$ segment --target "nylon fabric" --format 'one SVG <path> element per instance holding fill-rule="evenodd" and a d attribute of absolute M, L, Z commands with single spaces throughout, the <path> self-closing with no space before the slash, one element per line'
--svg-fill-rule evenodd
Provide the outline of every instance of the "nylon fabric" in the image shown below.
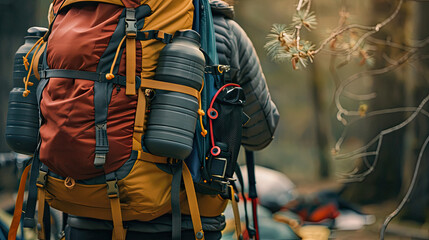
<path fill-rule="evenodd" d="M 183 179 L 185 187 L 191 217 L 194 229 L 194 234 L 195 232 L 196 239 L 204 239 L 204 235 L 203 234 L 202 238 L 197 238 L 201 233 L 204 234 L 202 227 L 199 209 L 192 177 L 187 166 L 185 162 L 183 162 Z"/>
<path fill-rule="evenodd" d="M 171 186 L 171 197 L 172 219 L 172 240 L 180 240 L 181 238 L 181 232 L 182 228 L 181 226 L 182 218 L 181 220 L 180 199 L 180 188 L 182 177 L 182 166 L 180 162 L 177 166 L 173 166 L 173 176 Z"/>
<path fill-rule="evenodd" d="M 202 194 L 197 192 L 196 194 L 198 201 L 198 206 L 200 213 L 201 216 L 208 217 L 215 217 L 221 215 L 224 211 L 225 210 L 228 203 L 228 200 L 223 199 L 220 195 L 212 195 Z M 181 203 L 182 213 L 183 214 L 190 214 L 190 212 L 189 205 L 185 198 L 185 200 Z"/>
<path fill-rule="evenodd" d="M 31 170 L 31 165 L 28 165 L 24 170 L 21 176 L 21 177 L 17 194 L 16 199 L 14 212 L 12 222 L 9 228 L 8 239 L 9 240 L 15 240 L 16 238 L 19 225 L 21 217 L 23 205 L 25 188 L 26 182 L 28 175 L 30 168 Z"/>
<path fill-rule="evenodd" d="M 64 177 L 70 176 L 76 180 L 86 179 L 105 173 L 100 169 L 96 169 L 93 165 L 95 146 L 94 109 L 93 105 L 94 89 L 94 82 L 80 79 L 52 78 L 45 88 L 40 106 L 41 112 L 45 120 L 42 125 L 40 131 L 42 142 L 40 150 L 41 161 L 48 165 L 54 172 Z M 83 5 L 77 5 L 65 11 L 61 11 L 53 24 L 51 33 L 48 40 L 47 55 L 48 66 L 52 69 L 66 69 L 96 72 L 97 64 L 108 44 L 117 24 L 117 20 L 122 12 L 121 7 L 102 3 L 90 3 Z M 117 169 L 128 159 L 131 152 L 133 125 L 136 102 L 136 97 L 129 97 L 125 95 L 125 91 L 115 90 L 109 105 L 107 132 L 109 139 L 110 150 L 107 156 L 105 167 L 106 173 Z M 68 147 L 72 141 L 74 148 Z M 126 55 L 122 55 L 123 63 Z M 81 41 L 82 36 L 86 37 Z M 70 48 L 71 44 L 75 48 Z"/>
<path fill-rule="evenodd" d="M 34 219 L 35 215 L 37 198 L 38 189 L 36 185 L 37 180 L 40 166 L 40 163 L 37 152 L 33 157 L 32 161 L 31 174 L 30 172 L 29 184 L 27 200 L 26 208 L 24 214 L 23 226 L 26 227 L 33 228 L 35 227 L 35 223 Z"/>
<path fill-rule="evenodd" d="M 144 93 L 142 88 L 138 88 L 138 100 L 136 109 L 135 118 L 133 137 L 133 145 L 132 149 L 136 151 L 141 151 L 142 150 L 141 139 L 144 132 L 144 123 L 146 116 L 146 97 Z"/>
<path fill-rule="evenodd" d="M 140 3 L 149 5 L 152 10 L 152 14 L 146 18 L 143 30 L 158 30 L 170 34 L 174 34 L 177 30 L 184 29 L 192 29 L 193 13 L 194 8 L 191 0 L 178 1 L 176 0 L 161 1 L 157 0 L 144 0 Z M 149 79 L 153 78 L 155 72 L 158 56 L 159 58 L 159 53 L 165 44 L 156 40 L 149 40 L 147 41 L 141 42 L 143 51 L 142 56 L 142 70 L 141 77 L 144 78 Z"/>
<path fill-rule="evenodd" d="M 232 187 L 233 186 L 230 186 L 231 196 L 231 200 L 233 212 L 234 218 L 236 235 L 237 239 L 242 239 L 241 234 L 242 233 L 241 228 L 241 224 L 239 211 L 237 202 L 235 198 L 235 193 Z"/>
<path fill-rule="evenodd" d="M 168 158 L 154 155 L 146 152 L 140 151 L 139 151 L 137 159 L 140 160 L 152 163 L 155 163 L 164 164 L 168 163 Z"/>
<path fill-rule="evenodd" d="M 40 49 L 35 53 L 34 52 L 34 56 L 33 67 L 32 67 L 34 75 L 38 80 L 40 80 L 39 67 L 40 58 L 44 52 L 47 44 L 48 43 L 44 42 Z"/>
<path fill-rule="evenodd" d="M 134 220 L 147 221 L 154 219 L 171 211 L 171 189 L 172 175 L 165 172 L 160 169 L 153 163 L 141 160 L 137 160 L 129 174 L 124 178 L 118 181 L 119 194 L 120 198 L 122 215 L 124 221 Z M 95 184 L 91 185 L 76 183 L 73 189 L 69 189 L 64 186 L 64 180 L 58 179 L 49 175 L 46 186 L 47 192 L 46 201 L 53 207 L 59 210 L 73 215 L 85 217 L 94 217 L 106 220 L 112 220 L 109 200 L 106 194 L 106 184 Z M 183 202 L 187 198 L 185 193 L 182 189 L 180 192 L 180 201 Z"/>
<path fill-rule="evenodd" d="M 127 36 L 126 43 L 126 52 L 129 54 L 126 54 L 126 76 L 127 80 L 126 89 L 126 95 L 134 95 L 136 94 L 135 87 L 135 76 L 136 58 L 135 54 L 136 42 L 135 38 L 128 38 Z"/>
<path fill-rule="evenodd" d="M 38 239 L 44 240 L 45 238 L 44 227 L 43 218 L 45 211 L 44 212 L 45 204 L 45 194 L 46 192 L 44 188 L 40 187 L 38 187 L 38 224 L 37 229 Z"/>
<path fill-rule="evenodd" d="M 49 204 L 45 201 L 44 204 L 45 205 L 44 210 L 43 219 L 44 235 L 45 239 L 50 239 L 51 233 L 51 212 Z"/>
<path fill-rule="evenodd" d="M 183 85 L 160 81 L 147 79 L 142 79 L 142 87 L 145 88 L 150 88 L 162 90 L 172 91 L 184 93 L 193 96 L 198 99 L 199 97 L 199 91 L 191 87 L 190 87 Z"/>
<path fill-rule="evenodd" d="M 93 82 L 79 79 L 52 78 L 44 91 L 40 107 L 43 116 L 46 120 L 41 127 L 41 133 L 42 143 L 40 151 L 41 160 L 55 172 L 64 177 L 70 176 L 77 180 L 89 179 L 95 176 L 105 174 L 99 169 L 94 169 L 93 164 L 95 145 L 95 131 L 93 127 L 94 109 L 91 104 L 93 96 Z M 115 31 L 117 20 L 123 11 L 121 6 L 103 3 L 79 3 L 58 12 L 61 1 L 54 3 L 54 12 L 58 13 L 56 19 L 52 25 L 52 31 L 48 41 L 47 54 L 48 66 L 52 69 L 66 69 L 96 72 L 97 64 L 108 45 L 110 37 Z M 119 168 L 129 157 L 134 141 L 140 142 L 141 138 L 132 140 L 134 121 L 137 100 L 137 96 L 125 96 L 125 91 L 117 88 L 112 95 L 112 99 L 109 105 L 107 132 L 109 139 L 109 150 L 104 168 L 105 172 L 111 172 Z M 140 3 L 149 5 L 152 15 L 146 18 L 142 31 L 155 29 L 171 34 L 180 29 L 190 29 L 192 25 L 193 9 L 191 0 L 181 1 L 160 1 L 151 0 Z M 156 40 L 149 40 L 142 42 L 138 41 L 136 45 L 136 74 L 148 77 L 153 76 L 159 52 L 165 44 Z M 118 75 L 125 75 L 126 69 L 126 50 L 119 61 Z M 142 12 L 147 12 L 147 7 L 141 5 Z M 74 145 L 73 151 L 68 145 L 71 141 Z M 145 49 L 143 56 L 141 48 Z M 142 13 L 137 12 L 137 16 Z"/>
<path fill-rule="evenodd" d="M 111 197 L 110 200 L 110 205 L 113 223 L 114 228 L 113 229 L 113 233 L 114 239 L 119 240 L 124 240 L 125 238 L 125 234 L 123 226 L 122 219 L 121 208 L 118 195 L 115 197 Z"/>

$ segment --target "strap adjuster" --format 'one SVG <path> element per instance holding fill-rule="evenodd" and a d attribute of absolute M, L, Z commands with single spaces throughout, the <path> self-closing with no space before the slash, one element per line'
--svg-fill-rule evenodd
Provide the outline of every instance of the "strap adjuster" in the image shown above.
<path fill-rule="evenodd" d="M 39 75 L 41 80 L 44 79 L 48 78 L 47 77 L 47 75 L 46 70 L 41 70 L 40 72 L 39 70 Z"/>
<path fill-rule="evenodd" d="M 114 180 L 106 181 L 107 187 L 107 194 L 109 198 L 115 198 L 119 197 L 119 191 L 116 179 Z"/>
<path fill-rule="evenodd" d="M 137 34 L 137 21 L 135 15 L 135 9 L 131 8 L 126 8 L 126 14 L 125 21 L 126 27 L 125 31 L 127 38 L 136 38 Z"/>
<path fill-rule="evenodd" d="M 209 65 L 205 67 L 205 73 L 207 73 L 217 75 L 221 75 L 225 73 L 230 71 L 230 66 L 228 65 Z"/>
<path fill-rule="evenodd" d="M 44 188 L 45 184 L 46 184 L 47 176 L 47 172 L 40 170 L 39 171 L 39 175 L 36 182 L 36 186 L 40 188 Z"/>

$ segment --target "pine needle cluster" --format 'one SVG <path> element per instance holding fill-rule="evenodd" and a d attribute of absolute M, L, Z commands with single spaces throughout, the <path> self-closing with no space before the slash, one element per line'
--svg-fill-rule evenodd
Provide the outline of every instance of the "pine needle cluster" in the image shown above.
<path fill-rule="evenodd" d="M 308 41 L 300 40 L 300 32 L 303 27 L 309 31 L 316 28 L 317 22 L 314 12 L 304 11 L 297 11 L 292 18 L 292 23 L 288 26 L 285 24 L 273 24 L 270 33 L 267 37 L 268 41 L 264 47 L 266 50 L 268 55 L 276 62 L 283 62 L 290 61 L 294 70 L 300 67 L 298 66 L 307 67 L 308 62 L 313 62 L 315 45 Z"/>

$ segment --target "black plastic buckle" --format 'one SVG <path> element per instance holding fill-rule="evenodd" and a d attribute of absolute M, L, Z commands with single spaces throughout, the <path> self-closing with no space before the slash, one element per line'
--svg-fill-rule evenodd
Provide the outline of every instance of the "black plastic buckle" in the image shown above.
<path fill-rule="evenodd" d="M 126 15 L 125 19 L 126 27 L 125 31 L 127 38 L 136 38 L 137 34 L 137 22 L 135 14 L 135 9 L 133 8 L 126 8 Z"/>
<path fill-rule="evenodd" d="M 107 187 L 107 194 L 109 198 L 114 198 L 119 197 L 119 191 L 117 183 L 117 180 L 115 179 L 116 180 L 106 181 Z"/>
<path fill-rule="evenodd" d="M 44 188 L 45 184 L 46 184 L 47 176 L 48 173 L 42 170 L 39 170 L 39 175 L 37 179 L 36 184 L 37 187 Z"/>

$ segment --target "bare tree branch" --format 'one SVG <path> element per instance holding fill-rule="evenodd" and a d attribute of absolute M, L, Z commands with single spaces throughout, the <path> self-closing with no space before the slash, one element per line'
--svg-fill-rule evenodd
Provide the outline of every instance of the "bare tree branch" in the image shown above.
<path fill-rule="evenodd" d="M 406 194 L 405 195 L 399 205 L 385 220 L 380 231 L 380 240 L 384 240 L 384 234 L 387 227 L 387 226 L 390 222 L 402 209 L 405 204 L 409 199 L 411 194 L 414 189 L 420 166 L 423 154 L 429 142 L 429 136 L 428 136 L 425 141 L 420 150 L 420 151 L 413 175 L 412 180 Z"/>
<path fill-rule="evenodd" d="M 314 55 L 321 51 L 329 42 L 341 34 L 349 30 L 354 29 L 359 29 L 367 31 L 369 31 L 368 33 L 364 34 L 365 38 L 361 38 L 362 40 L 374 33 L 377 32 L 383 27 L 395 18 L 399 12 L 402 6 L 404 0 L 399 0 L 399 2 L 395 10 L 390 16 L 380 23 L 377 24 L 373 26 L 366 26 L 358 24 L 351 24 L 346 26 L 331 34 L 328 38 L 323 41 L 319 48 L 314 51 Z"/>

